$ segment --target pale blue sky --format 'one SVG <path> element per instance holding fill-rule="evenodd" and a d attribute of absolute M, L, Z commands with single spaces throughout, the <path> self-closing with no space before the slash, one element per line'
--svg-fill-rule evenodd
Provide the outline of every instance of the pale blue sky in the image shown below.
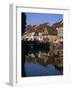
<path fill-rule="evenodd" d="M 35 25 L 43 23 L 49 23 L 51 25 L 56 22 L 58 22 L 58 21 L 63 19 L 63 14 L 50 14 L 46 13 L 48 14 L 43 13 L 39 14 L 41 13 L 26 13 L 26 19 L 27 17 L 26 21 L 27 25 L 32 24 L 30 25 Z"/>

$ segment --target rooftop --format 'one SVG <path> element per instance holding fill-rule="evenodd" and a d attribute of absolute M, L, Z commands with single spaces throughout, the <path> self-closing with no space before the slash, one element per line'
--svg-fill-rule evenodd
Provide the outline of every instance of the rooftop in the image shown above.
<path fill-rule="evenodd" d="M 50 27 L 48 23 L 44 23 L 39 25 L 38 26 L 34 25 L 33 26 L 29 25 L 26 27 L 26 32 L 29 33 L 34 32 L 39 33 L 40 32 L 44 32 L 45 29 L 48 31 L 49 35 L 57 35 L 57 31 L 55 27 L 51 26 Z"/>
<path fill-rule="evenodd" d="M 60 20 L 60 21 L 53 24 L 52 26 L 55 27 L 62 27 L 63 25 L 63 20 Z"/>

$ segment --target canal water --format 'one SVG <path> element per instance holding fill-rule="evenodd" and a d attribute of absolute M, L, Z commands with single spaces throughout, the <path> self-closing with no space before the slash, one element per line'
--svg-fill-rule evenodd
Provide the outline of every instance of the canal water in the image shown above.
<path fill-rule="evenodd" d="M 63 75 L 63 57 L 61 56 L 51 56 L 50 57 L 49 52 L 45 51 L 33 51 L 35 52 L 31 51 L 29 53 L 28 51 L 25 55 L 24 53 L 24 58 L 22 64 L 23 65 L 22 76 L 28 77 L 37 76 L 50 76 L 59 75 Z"/>

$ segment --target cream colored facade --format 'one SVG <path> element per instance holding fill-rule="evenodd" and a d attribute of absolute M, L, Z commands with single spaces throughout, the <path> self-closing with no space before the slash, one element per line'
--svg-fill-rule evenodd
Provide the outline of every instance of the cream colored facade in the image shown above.
<path fill-rule="evenodd" d="M 55 42 L 53 41 L 57 40 L 58 36 L 48 35 L 49 41 L 50 42 Z"/>
<path fill-rule="evenodd" d="M 48 31 L 47 30 L 46 28 L 42 34 L 44 35 L 42 36 L 44 41 L 45 41 L 45 40 L 50 42 L 54 42 L 58 37 L 57 35 L 50 35 Z"/>

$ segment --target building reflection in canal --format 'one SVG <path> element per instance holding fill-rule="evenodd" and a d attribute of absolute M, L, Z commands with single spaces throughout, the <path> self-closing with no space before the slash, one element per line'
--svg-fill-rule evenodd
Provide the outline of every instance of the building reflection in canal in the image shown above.
<path fill-rule="evenodd" d="M 24 71 L 23 76 L 29 77 L 30 76 L 46 76 L 59 75 L 63 75 L 63 56 L 51 56 L 50 57 L 49 52 L 45 51 L 33 51 L 35 52 L 31 51 L 24 54 L 24 64 L 21 64 L 25 66 L 24 67 L 23 71 L 24 69 L 23 73 Z"/>

